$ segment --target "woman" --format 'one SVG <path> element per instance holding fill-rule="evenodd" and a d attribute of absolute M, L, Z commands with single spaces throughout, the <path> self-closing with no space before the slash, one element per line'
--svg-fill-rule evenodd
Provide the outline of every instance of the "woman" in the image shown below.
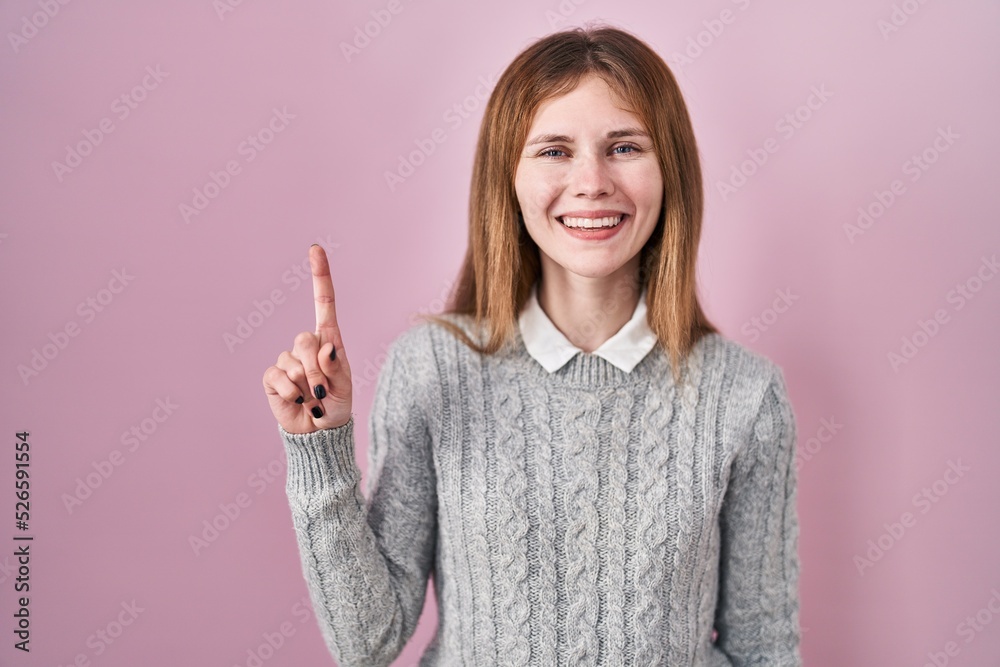
<path fill-rule="evenodd" d="M 468 253 L 448 312 L 403 332 L 390 346 L 377 385 L 370 427 L 368 501 L 360 492 L 354 445 L 350 371 L 334 309 L 334 291 L 322 247 L 311 248 L 318 328 L 302 334 L 265 374 L 264 385 L 288 455 L 287 491 L 307 582 L 327 646 L 341 665 L 389 665 L 412 635 L 422 609 L 428 577 L 433 576 L 439 611 L 437 633 L 424 652 L 421 665 L 799 665 L 797 524 L 794 461 L 795 423 L 780 366 L 721 336 L 704 315 L 696 297 L 694 269 L 703 205 L 699 157 L 685 105 L 669 68 L 646 44 L 621 30 L 573 29 L 543 38 L 519 55 L 500 78 L 484 113 L 472 180 Z"/>

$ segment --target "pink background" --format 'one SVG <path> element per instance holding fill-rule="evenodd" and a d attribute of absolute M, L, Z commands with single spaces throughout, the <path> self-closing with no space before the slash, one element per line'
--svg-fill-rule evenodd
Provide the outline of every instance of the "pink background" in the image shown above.
<path fill-rule="evenodd" d="M 383 349 L 422 311 L 440 310 L 465 251 L 468 185 L 475 138 L 489 85 L 521 49 L 551 30 L 600 18 L 639 34 L 671 63 L 688 102 L 703 158 L 707 204 L 699 280 L 708 314 L 728 336 L 774 359 L 785 370 L 799 426 L 803 652 L 808 665 L 994 665 L 999 655 L 1000 609 L 998 442 L 1000 279 L 988 261 L 1000 254 L 996 176 L 1000 6 L 991 1 L 699 2 L 444 2 L 356 3 L 243 1 L 221 15 L 210 0 L 158 3 L 7 0 L 1 10 L 0 278 L 3 284 L 2 427 L 10 443 L 19 429 L 31 432 L 31 654 L 13 651 L 13 445 L 2 453 L 4 514 L 0 553 L 0 664 L 66 666 L 82 655 L 94 665 L 248 665 L 268 634 L 287 633 L 265 666 L 330 664 L 308 605 L 286 498 L 284 453 L 261 386 L 263 372 L 298 333 L 315 325 L 310 286 L 295 275 L 313 241 L 328 247 L 355 384 L 355 413 L 366 425 Z M 384 176 L 437 131 L 443 140 L 392 190 Z M 188 223 L 179 209 L 230 163 L 236 171 Z M 188 540 L 240 499 L 240 515 L 197 553 Z M 399 665 L 414 665 L 436 624 L 432 600 Z M 89 474 L 111 465 L 111 475 L 70 511 L 64 501 Z M 341 50 L 374 15 L 392 16 L 349 60 Z M 111 644 L 95 639 L 133 601 L 142 611 Z M 768 159 L 727 196 L 718 187 L 755 154 Z M 860 207 L 878 209 L 879 197 L 891 205 L 851 236 Z M 48 350 L 47 366 L 24 380 L 17 369 Z M 69 171 L 53 169 L 80 142 L 86 155 Z M 238 345 L 226 340 L 248 316 L 258 325 Z M 904 337 L 915 344 L 909 359 L 894 368 L 888 353 L 903 354 Z M 255 152 L 242 143 L 259 132 L 268 143 Z M 145 422 L 143 441 L 121 437 Z M 369 441 L 359 428 L 359 460 Z M 797 129 L 780 119 L 800 113 Z M 926 153 L 925 171 L 911 160 Z M 171 415 L 155 410 L 169 399 Z"/>

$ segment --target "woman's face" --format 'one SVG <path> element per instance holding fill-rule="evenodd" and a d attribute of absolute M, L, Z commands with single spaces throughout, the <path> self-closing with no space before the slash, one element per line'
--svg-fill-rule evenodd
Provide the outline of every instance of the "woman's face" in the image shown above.
<path fill-rule="evenodd" d="M 639 253 L 653 232 L 660 213 L 664 183 L 650 138 L 637 115 L 616 105 L 611 88 L 599 77 L 593 74 L 583 77 L 576 88 L 566 94 L 544 101 L 537 109 L 515 172 L 515 190 L 527 231 L 540 249 L 543 275 L 562 272 L 593 278 L 621 277 L 624 272 L 638 270 Z M 570 227 L 589 224 L 612 225 L 619 219 L 616 226 L 590 229 Z"/>

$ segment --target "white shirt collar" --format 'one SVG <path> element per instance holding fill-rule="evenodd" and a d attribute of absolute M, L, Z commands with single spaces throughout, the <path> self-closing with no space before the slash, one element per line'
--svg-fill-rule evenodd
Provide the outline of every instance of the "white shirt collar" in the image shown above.
<path fill-rule="evenodd" d="M 537 282 L 519 317 L 519 328 L 527 351 L 550 373 L 559 369 L 582 350 L 574 345 L 559 331 L 539 305 L 537 298 Z M 646 288 L 644 284 L 639 301 L 630 320 L 623 327 L 592 353 L 602 357 L 628 374 L 653 349 L 657 341 L 655 333 L 649 328 L 646 318 Z"/>

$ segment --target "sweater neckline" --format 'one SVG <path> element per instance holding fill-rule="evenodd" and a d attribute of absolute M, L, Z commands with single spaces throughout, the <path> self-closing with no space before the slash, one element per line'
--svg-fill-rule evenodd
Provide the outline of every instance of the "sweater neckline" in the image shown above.
<path fill-rule="evenodd" d="M 655 345 L 630 372 L 622 370 L 606 359 L 593 353 L 579 352 L 561 367 L 550 373 L 528 351 L 520 331 L 515 329 L 514 337 L 504 353 L 504 361 L 512 363 L 516 366 L 515 370 L 543 383 L 561 384 L 575 387 L 597 389 L 645 382 L 654 377 L 672 383 L 673 379 L 667 358 L 659 344 Z"/>

